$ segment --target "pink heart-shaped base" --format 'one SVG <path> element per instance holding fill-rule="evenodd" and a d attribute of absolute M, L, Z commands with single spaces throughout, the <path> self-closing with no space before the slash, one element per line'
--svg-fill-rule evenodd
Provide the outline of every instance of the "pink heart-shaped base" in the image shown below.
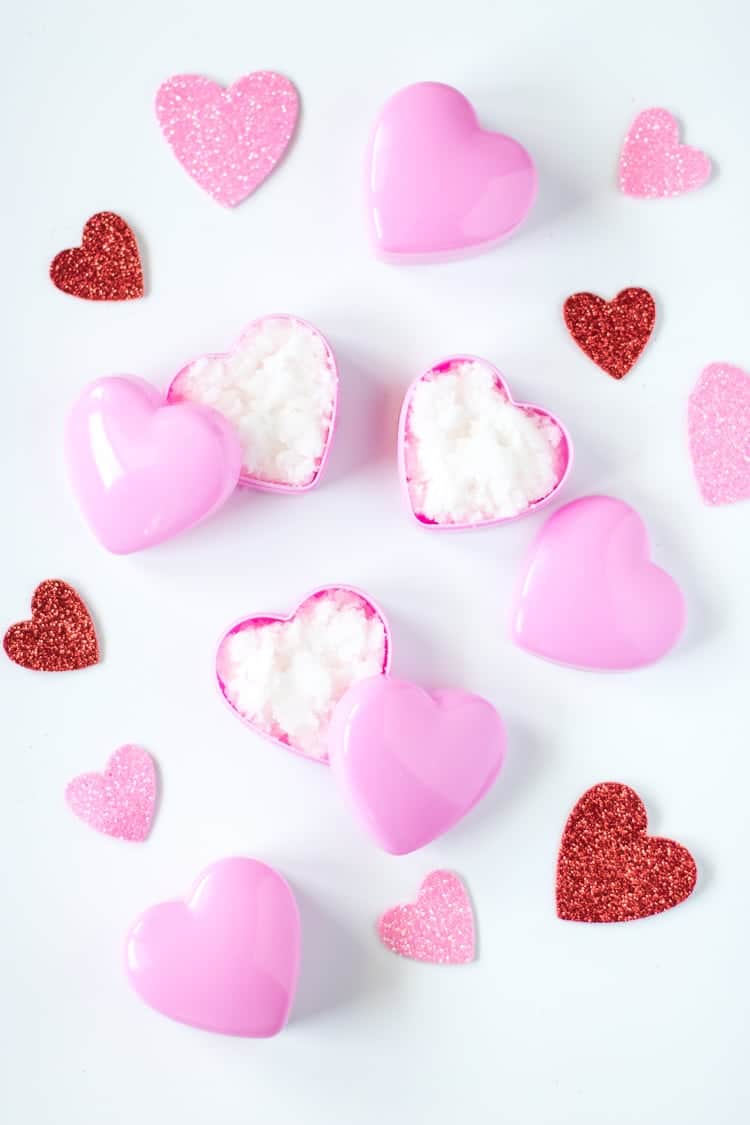
<path fill-rule="evenodd" d="M 313 591 L 287 616 L 262 614 L 243 618 L 227 631 L 220 642 L 216 658 L 217 686 L 230 709 L 249 727 L 277 745 L 320 763 L 328 761 L 328 725 L 336 703 L 355 679 L 388 671 L 391 657 L 390 629 L 382 612 L 367 595 L 349 586 L 330 586 Z M 257 636 L 262 649 L 254 649 L 249 659 L 245 641 Z M 299 723 L 299 733 L 285 725 L 290 714 Z"/>
<path fill-rule="evenodd" d="M 504 378 L 494 365 L 474 355 L 458 355 L 441 361 L 415 380 L 407 390 L 400 414 L 398 441 L 399 472 L 405 496 L 413 515 L 421 525 L 436 529 L 463 530 L 496 526 L 527 515 L 550 503 L 559 493 L 572 467 L 573 445 L 567 430 L 558 418 L 542 407 L 515 401 Z M 549 452 L 550 478 L 539 493 L 508 507 L 511 514 L 497 515 L 486 514 L 504 491 L 508 473 L 522 469 L 522 447 L 489 430 L 485 397 L 472 405 L 470 425 L 458 427 L 448 417 L 445 402 L 439 408 L 439 422 L 446 435 L 442 440 L 444 454 L 436 464 L 433 455 L 426 457 L 414 432 L 414 400 L 419 388 L 425 384 L 437 385 L 441 379 L 467 380 L 476 372 L 487 376 L 492 396 L 496 395 L 518 413 L 519 419 L 531 419 L 544 436 Z M 480 513 L 448 519 L 437 507 L 434 497 L 441 494 L 448 496 L 460 483 Z M 487 468 L 475 468 L 480 459 L 486 462 Z"/>
<path fill-rule="evenodd" d="M 99 832 L 131 841 L 144 841 L 149 833 L 154 813 L 157 784 L 154 762 L 148 751 L 134 745 L 124 745 L 112 754 L 104 771 L 84 774 L 72 779 L 65 791 L 66 801 L 75 815 Z"/>
<path fill-rule="evenodd" d="M 512 629 L 514 641 L 523 649 L 551 660 L 581 668 L 598 669 L 631 669 L 657 661 L 673 647 L 682 632 L 685 618 L 684 598 L 673 578 L 650 561 L 647 533 L 640 516 L 625 502 L 606 496 L 589 496 L 565 505 L 547 520 L 533 544 L 515 600 Z"/>
<path fill-rule="evenodd" d="M 203 406 L 187 403 L 167 407 L 161 394 L 147 382 L 134 376 L 115 376 L 98 379 L 84 390 L 70 411 L 66 431 L 66 453 L 71 484 L 87 521 L 100 542 L 113 553 L 126 554 L 155 545 L 200 522 L 224 503 L 236 486 L 242 460 L 241 446 L 233 429 L 218 412 Z"/>
<path fill-rule="evenodd" d="M 695 474 L 703 499 L 713 506 L 750 498 L 750 374 L 739 368 L 715 362 L 704 369 L 689 399 L 688 415 L 689 446 Z"/>
<path fill-rule="evenodd" d="M 627 133 L 621 153 L 619 168 L 619 181 L 622 192 L 630 196 L 646 198 L 672 197 L 700 187 L 711 177 L 711 161 L 702 151 L 679 143 L 679 122 L 664 108 L 650 108 L 638 114 Z"/>
<path fill-rule="evenodd" d="M 471 103 L 457 90 L 441 83 L 423 82 L 401 89 L 384 104 L 372 132 L 366 156 L 365 185 L 367 218 L 375 250 L 384 258 L 394 260 L 424 260 L 447 259 L 490 246 L 504 239 L 523 221 L 535 200 L 537 180 L 534 164 L 528 152 L 510 136 L 481 129 Z"/>
<path fill-rule="evenodd" d="M 411 682 L 380 676 L 356 682 L 337 704 L 329 729 L 329 751 L 331 770 L 365 827 L 382 849 L 392 854 L 406 854 L 426 845 L 460 821 L 488 791 L 503 764 L 505 753 L 505 733 L 502 720 L 490 703 L 477 696 L 453 689 L 428 692 Z"/>
<path fill-rule="evenodd" d="M 126 941 L 126 969 L 132 987 L 148 1005 L 174 1020 L 209 1031 L 244 1037 L 270 1037 L 281 1031 L 287 1020 L 296 989 L 300 954 L 300 919 L 294 896 L 286 881 L 272 868 L 254 859 L 238 857 L 218 861 L 202 871 L 186 900 L 164 902 L 147 909 L 132 926 Z"/>
<path fill-rule="evenodd" d="M 444 870 L 437 870 L 430 873 L 422 883 L 415 903 L 396 906 L 386 911 L 379 920 L 378 931 L 381 940 L 388 949 L 401 956 L 424 962 L 443 964 L 463 964 L 471 962 L 475 955 L 475 929 L 472 905 L 462 881 L 454 873 Z"/>

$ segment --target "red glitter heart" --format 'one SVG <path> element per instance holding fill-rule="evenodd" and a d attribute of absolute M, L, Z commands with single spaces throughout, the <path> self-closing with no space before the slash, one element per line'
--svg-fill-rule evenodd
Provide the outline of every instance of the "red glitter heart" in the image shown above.
<path fill-rule="evenodd" d="M 83 227 L 82 246 L 60 251 L 50 265 L 50 277 L 57 288 L 72 295 L 89 300 L 124 300 L 140 298 L 144 293 L 144 280 L 138 246 L 133 232 L 124 220 L 113 212 L 101 212 L 92 216 Z"/>
<path fill-rule="evenodd" d="M 680 844 L 665 838 L 647 836 L 647 811 L 636 792 L 624 784 L 610 782 L 595 785 L 582 796 L 571 812 L 563 834 L 558 861 L 556 894 L 558 915 L 561 919 L 588 922 L 622 922 L 657 914 L 677 905 L 692 894 L 697 878 L 696 864 L 688 850 Z"/>
<path fill-rule="evenodd" d="M 620 379 L 633 367 L 647 344 L 654 326 L 656 311 L 653 296 L 643 288 L 632 287 L 622 290 L 611 302 L 586 291 L 574 294 L 565 301 L 563 311 L 566 325 L 575 342 L 596 364 L 615 379 Z"/>
<path fill-rule="evenodd" d="M 13 662 L 30 669 L 45 671 L 63 671 L 83 668 L 97 663 L 99 659 L 99 646 L 93 622 L 84 602 L 71 586 L 61 580 L 53 579 L 42 582 L 35 590 L 31 601 L 32 619 L 12 625 L 5 634 L 3 644 L 6 653 Z"/>

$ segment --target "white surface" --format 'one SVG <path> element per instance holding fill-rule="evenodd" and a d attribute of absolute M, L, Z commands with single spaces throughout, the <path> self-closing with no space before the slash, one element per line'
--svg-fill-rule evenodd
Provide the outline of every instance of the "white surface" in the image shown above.
<path fill-rule="evenodd" d="M 56 575 L 75 583 L 96 613 L 105 661 L 84 673 L 46 677 L 0 662 L 3 703 L 3 1040 L 0 1062 L 2 1119 L 21 1125 L 247 1125 L 426 1123 L 430 1125 L 733 1125 L 747 1118 L 748 781 L 747 700 L 749 505 L 705 509 L 693 482 L 684 439 L 687 393 L 706 362 L 723 359 L 750 367 L 747 248 L 750 243 L 747 18 L 743 0 L 706 5 L 578 2 L 559 4 L 383 0 L 369 9 L 354 3 L 103 3 L 45 1 L 6 12 L 3 107 L 4 532 L 2 622 L 24 618 L 35 582 Z M 467 350 L 497 362 L 519 398 L 542 402 L 568 422 L 578 457 L 564 500 L 598 489 L 631 501 L 648 521 L 656 558 L 682 582 L 691 612 L 684 643 L 654 669 L 601 677 L 551 666 L 515 650 L 508 640 L 508 604 L 523 553 L 544 515 L 478 535 L 429 535 L 406 514 L 395 473 L 394 440 L 399 399 L 412 377 L 446 354 Z M 397 859 L 379 854 L 351 823 L 326 771 L 256 739 L 222 705 L 212 684 L 212 647 L 224 627 L 246 611 L 289 609 L 308 588 L 334 580 L 360 585 L 385 607 L 394 632 L 394 672 L 430 684 L 464 686 L 492 698 L 509 722 L 509 762 L 495 789 L 470 819 L 421 853 Z M 108 372 L 136 372 L 163 386 L 187 359 L 226 347 L 253 316 L 280 309 L 307 317 L 330 337 L 342 369 L 342 421 L 323 486 L 301 498 L 244 493 L 197 531 L 138 557 L 109 557 L 83 528 L 65 484 L 59 443 L 65 409 L 84 382 Z M 299 892 L 306 935 L 303 972 L 292 1024 L 275 1041 L 228 1040 L 179 1026 L 147 1010 L 126 986 L 120 948 L 129 922 L 152 901 L 182 893 L 205 863 L 238 852 L 275 863 Z M 528 222 L 504 248 L 456 265 L 394 268 L 377 263 L 365 244 L 359 189 L 365 135 L 381 101 L 401 85 L 424 78 L 452 82 L 474 100 L 483 121 L 521 138 L 540 163 L 540 198 Z M 699 862 L 700 884 L 691 902 L 659 918 L 612 928 L 561 923 L 554 915 L 553 880 L 558 839 L 570 806 L 589 784 L 608 778 L 632 783 L 647 801 L 652 829 L 689 845 Z M 199 71 L 225 82 L 255 68 L 278 68 L 296 80 L 304 103 L 299 133 L 286 162 L 256 195 L 232 212 L 220 208 L 186 177 L 161 137 L 151 107 L 160 80 L 177 71 Z M 481 956 L 474 966 L 447 970 L 400 961 L 379 946 L 372 929 L 380 910 L 412 897 L 423 874 L 443 864 L 466 878 L 477 907 Z M 158 758 L 164 791 L 151 840 L 133 847 L 96 836 L 66 811 L 62 790 L 72 774 L 101 766 L 112 748 L 131 740 Z M 635 112 L 650 105 L 669 106 L 720 171 L 705 190 L 664 204 L 625 199 L 614 189 L 618 146 Z M 83 303 L 54 290 L 45 273 L 55 251 L 77 243 L 86 217 L 110 207 L 134 224 L 146 257 L 148 298 L 120 306 Z M 559 310 L 566 295 L 584 287 L 609 296 L 630 283 L 649 286 L 659 304 L 656 335 L 637 368 L 619 385 L 590 364 L 568 339 Z"/>

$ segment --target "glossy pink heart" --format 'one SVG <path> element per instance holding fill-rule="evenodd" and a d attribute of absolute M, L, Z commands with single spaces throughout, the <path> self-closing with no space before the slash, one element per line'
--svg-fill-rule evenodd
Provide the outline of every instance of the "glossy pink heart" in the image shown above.
<path fill-rule="evenodd" d="M 723 363 L 714 363 L 705 368 L 689 398 L 688 413 L 689 446 L 695 474 L 702 496 L 706 503 L 715 505 L 735 502 L 750 497 L 750 374 L 739 368 Z"/>
<path fill-rule="evenodd" d="M 300 921 L 296 901 L 287 883 L 274 869 L 254 859 L 237 857 L 220 860 L 202 871 L 186 900 L 162 902 L 146 910 L 133 925 L 126 940 L 126 967 L 131 986 L 148 1005 L 174 1020 L 213 1032 L 246 1037 L 270 1037 L 283 1029 L 293 1002 L 298 977 L 300 953 Z"/>
<path fill-rule="evenodd" d="M 657 661 L 673 647 L 682 632 L 686 609 L 681 591 L 671 576 L 650 561 L 647 533 L 640 516 L 625 502 L 606 496 L 588 496 L 563 506 L 546 521 L 533 544 L 515 600 L 512 627 L 514 641 L 526 651 L 564 664 L 593 669 L 631 669 Z"/>
<path fill-rule="evenodd" d="M 66 787 L 65 798 L 74 814 L 99 832 L 131 841 L 144 841 L 149 834 L 154 814 L 157 785 L 156 771 L 152 757 L 146 750 L 134 745 L 124 745 L 112 754 L 104 771 L 87 773 L 74 778 Z"/>
<path fill-rule="evenodd" d="M 350 685 L 358 679 L 387 672 L 391 661 L 391 642 L 388 624 L 382 612 L 368 596 L 352 587 L 330 585 L 311 592 L 290 615 L 255 615 L 241 619 L 224 634 L 216 655 L 217 684 L 226 703 L 246 725 L 275 744 L 318 762 L 328 762 L 328 728 L 335 706 Z"/>
<path fill-rule="evenodd" d="M 403 492 L 417 522 L 432 529 L 464 530 L 496 526 L 532 513 L 549 504 L 563 487 L 573 464 L 573 443 L 563 423 L 543 407 L 515 401 L 504 378 L 494 365 L 474 355 L 459 355 L 440 361 L 411 383 L 406 393 L 400 415 L 398 439 L 398 463 Z M 430 442 L 424 442 L 419 433 L 429 423 Z M 527 468 L 539 464 L 540 453 L 543 458 L 544 470 Z M 517 482 L 525 480 L 527 487 L 521 494 Z M 429 406 L 425 394 L 429 392 L 435 405 Z"/>
<path fill-rule="evenodd" d="M 367 218 L 374 247 L 383 258 L 397 260 L 425 260 L 454 257 L 495 244 L 510 234 L 527 216 L 536 195 L 537 178 L 533 161 L 523 146 L 508 136 L 481 128 L 471 103 L 457 90 L 441 83 L 425 82 L 402 88 L 386 102 L 375 123 L 366 155 L 365 184 Z"/>
<path fill-rule="evenodd" d="M 424 962 L 443 964 L 463 964 L 471 962 L 475 955 L 475 929 L 472 905 L 462 881 L 450 871 L 437 870 L 430 873 L 422 883 L 415 903 L 403 904 L 387 910 L 378 921 L 378 932 L 381 940 L 388 949 L 401 956 Z"/>
<path fill-rule="evenodd" d="M 239 79 L 227 89 L 200 75 L 176 75 L 164 82 L 158 90 L 155 108 L 160 126 L 177 159 L 188 173 L 206 192 L 223 205 L 233 207 L 250 195 L 268 176 L 282 157 L 293 135 L 298 115 L 299 99 L 294 85 L 282 75 L 272 72 L 254 72 Z"/>
<path fill-rule="evenodd" d="M 242 458 L 241 445 L 232 427 L 218 412 L 196 404 L 165 405 L 162 395 L 146 381 L 133 376 L 103 377 L 85 388 L 69 413 L 66 430 L 66 454 L 71 484 L 88 524 L 101 543 L 115 554 L 125 554 L 158 544 L 204 519 L 225 502 L 237 484 Z"/>
<path fill-rule="evenodd" d="M 664 108 L 650 108 L 638 114 L 627 133 L 621 153 L 619 167 L 619 181 L 622 192 L 631 196 L 646 198 L 672 197 L 700 187 L 711 177 L 711 161 L 702 151 L 680 143 L 678 121 Z"/>
<path fill-rule="evenodd" d="M 411 682 L 380 676 L 356 682 L 337 704 L 329 729 L 329 753 L 331 770 L 365 827 L 382 849 L 392 854 L 406 854 L 426 845 L 460 821 L 488 791 L 504 762 L 506 741 L 503 722 L 493 706 L 483 698 L 456 690 L 427 691 Z"/>

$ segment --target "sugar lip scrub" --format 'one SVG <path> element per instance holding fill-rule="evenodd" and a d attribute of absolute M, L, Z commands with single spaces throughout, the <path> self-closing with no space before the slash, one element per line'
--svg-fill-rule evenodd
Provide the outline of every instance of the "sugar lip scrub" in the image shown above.
<path fill-rule="evenodd" d="M 185 367 L 174 379 L 168 393 L 169 401 L 191 400 L 215 408 L 235 426 L 242 445 L 244 459 L 239 483 L 280 491 L 304 490 L 314 485 L 324 465 L 335 420 L 338 378 L 334 356 L 323 336 L 309 323 L 288 315 L 274 315 L 255 321 L 246 329 L 232 350 L 223 354 L 203 356 Z"/>
<path fill-rule="evenodd" d="M 402 412 L 400 442 L 401 472 L 415 516 L 424 524 L 460 527 L 488 525 L 521 515 L 555 492 L 566 473 L 570 458 L 569 442 L 559 421 L 541 408 L 514 402 L 499 372 L 485 360 L 459 356 L 438 365 L 414 383 L 407 394 Z"/>
<path fill-rule="evenodd" d="M 224 697 L 246 723 L 281 744 L 315 759 L 326 761 L 328 726 L 337 701 L 355 681 L 387 672 L 390 656 L 387 624 L 378 610 L 362 593 L 345 587 L 330 587 L 308 596 L 290 618 L 251 617 L 229 630 L 221 642 L 217 658 L 217 675 Z"/>

